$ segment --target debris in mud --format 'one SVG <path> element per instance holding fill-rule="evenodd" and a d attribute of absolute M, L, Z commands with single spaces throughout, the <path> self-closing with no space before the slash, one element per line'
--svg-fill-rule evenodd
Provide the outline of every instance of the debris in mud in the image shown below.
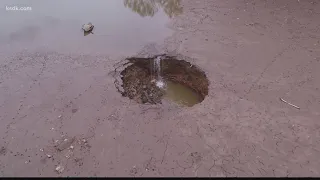
<path fill-rule="evenodd" d="M 197 163 L 201 161 L 202 159 L 202 157 L 200 153 L 198 152 L 192 152 L 190 155 L 190 157 L 193 163 Z"/>
<path fill-rule="evenodd" d="M 281 98 L 280 99 L 281 101 L 289 105 L 298 109 L 299 109 L 301 108 L 297 106 L 293 104 L 292 104 Z"/>
<path fill-rule="evenodd" d="M 61 143 L 55 146 L 57 150 L 58 149 L 59 151 L 63 151 L 63 150 L 68 148 L 68 146 L 69 148 L 71 144 L 75 141 L 75 137 L 73 137 L 69 139 L 64 139 Z"/>
<path fill-rule="evenodd" d="M 140 170 L 141 169 L 135 166 L 133 166 L 130 170 L 129 174 L 132 176 L 136 176 L 139 172 Z"/>
<path fill-rule="evenodd" d="M 73 152 L 69 150 L 66 154 L 65 157 L 68 159 L 72 156 Z"/>
<path fill-rule="evenodd" d="M 64 167 L 62 165 L 58 165 L 55 169 L 57 173 L 58 172 L 60 174 L 64 171 Z"/>
<path fill-rule="evenodd" d="M 6 155 L 7 151 L 8 150 L 4 147 L 1 147 L 0 152 L 0 156 L 1 156 L 4 155 L 2 156 Z"/>
<path fill-rule="evenodd" d="M 92 147 L 90 145 L 88 142 L 88 139 L 87 141 L 84 137 L 83 139 L 79 139 L 78 142 L 79 146 L 80 144 L 80 149 L 83 150 L 87 150 Z"/>
<path fill-rule="evenodd" d="M 122 82 L 121 88 L 115 81 L 115 84 L 118 90 L 124 97 L 128 97 L 139 103 L 146 104 L 156 104 L 161 103 L 162 99 L 167 96 L 168 84 L 180 84 L 179 89 L 187 88 L 194 93 L 187 93 L 189 95 L 182 96 L 184 93 L 175 92 L 174 94 L 183 98 L 188 98 L 190 94 L 196 96 L 197 101 L 190 104 L 192 105 L 202 102 L 208 93 L 209 82 L 204 72 L 190 63 L 184 60 L 179 60 L 175 57 L 163 55 L 159 55 L 149 58 L 126 58 L 127 62 L 123 64 L 123 69 L 120 74 Z M 159 86 L 159 80 L 156 79 L 160 76 L 164 83 L 164 86 Z M 155 68 L 155 64 L 157 65 L 157 69 Z"/>
<path fill-rule="evenodd" d="M 147 171 L 155 171 L 156 169 L 156 167 L 155 163 L 156 163 L 153 157 L 151 157 L 149 161 L 148 159 L 143 165 L 144 169 Z"/>

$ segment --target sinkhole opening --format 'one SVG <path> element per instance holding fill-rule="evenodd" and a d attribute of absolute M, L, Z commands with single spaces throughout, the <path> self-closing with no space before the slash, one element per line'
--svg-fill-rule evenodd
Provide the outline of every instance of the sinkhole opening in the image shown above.
<path fill-rule="evenodd" d="M 209 82 L 204 72 L 197 67 L 184 60 L 177 59 L 176 57 L 164 55 L 159 55 L 149 58 L 137 58 L 135 57 L 127 58 L 125 63 L 121 64 L 122 69 L 119 74 L 121 83 L 118 81 L 114 81 L 119 92 L 124 96 L 143 104 L 161 104 L 163 100 L 171 101 L 180 105 L 190 107 L 203 101 L 208 93 Z"/>

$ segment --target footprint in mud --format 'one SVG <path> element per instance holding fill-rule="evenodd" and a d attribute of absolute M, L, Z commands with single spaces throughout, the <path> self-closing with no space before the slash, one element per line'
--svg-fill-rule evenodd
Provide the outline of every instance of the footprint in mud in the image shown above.
<path fill-rule="evenodd" d="M 79 110 L 75 108 L 73 110 L 72 108 L 72 113 L 75 113 Z"/>
<path fill-rule="evenodd" d="M 189 155 L 188 160 L 191 161 L 193 163 L 199 163 L 202 159 L 202 157 L 200 153 L 198 152 L 193 152 Z"/>
<path fill-rule="evenodd" d="M 203 159 L 202 155 L 198 152 L 193 152 L 189 154 L 186 159 L 180 162 L 177 162 L 179 167 L 184 168 L 182 169 L 187 169 L 192 167 L 194 165 L 198 163 Z"/>

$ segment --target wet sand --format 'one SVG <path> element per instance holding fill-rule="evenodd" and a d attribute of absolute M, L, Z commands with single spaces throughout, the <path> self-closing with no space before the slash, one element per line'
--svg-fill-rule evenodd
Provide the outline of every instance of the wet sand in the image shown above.
<path fill-rule="evenodd" d="M 274 176 L 278 177 L 291 176 L 310 176 L 315 177 L 320 175 L 319 128 L 320 110 L 320 47 L 320 2 L 309 0 L 292 1 L 288 0 L 277 1 L 267 0 L 215 0 L 182 0 L 183 13 L 167 22 L 163 20 L 161 26 L 165 32 L 161 35 L 149 34 L 143 41 L 133 42 L 133 39 L 119 40 L 121 34 L 114 30 L 116 35 L 112 37 L 77 35 L 78 25 L 99 17 L 98 15 L 81 21 L 76 18 L 69 18 L 72 23 L 67 20 L 43 19 L 43 23 L 31 27 L 24 25 L 13 30 L 9 29 L 1 30 L 0 58 L 0 176 L 178 176 Z M 110 73 L 116 64 L 126 56 L 141 56 L 158 54 L 165 53 L 178 55 L 204 70 L 210 82 L 209 93 L 203 102 L 192 107 L 182 107 L 167 102 L 160 105 L 142 105 L 121 96 L 114 87 L 114 79 Z M 280 101 L 280 97 L 298 106 L 300 110 Z M 66 24 L 67 29 L 61 29 L 50 23 Z M 55 169 L 60 165 L 63 169 L 60 174 Z M 53 28 L 42 27 L 47 21 Z M 96 25 L 97 35 L 99 24 L 98 19 Z M 119 49 L 123 44 L 127 44 L 124 49 Z"/>

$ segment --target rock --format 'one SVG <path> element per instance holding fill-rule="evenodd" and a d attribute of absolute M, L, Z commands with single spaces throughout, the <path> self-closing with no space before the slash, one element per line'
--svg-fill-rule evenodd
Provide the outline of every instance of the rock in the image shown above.
<path fill-rule="evenodd" d="M 66 139 L 56 146 L 56 148 L 60 151 L 64 151 L 62 150 L 66 149 L 71 146 L 72 142 L 73 143 L 75 139 L 75 137 L 74 137 L 70 139 Z"/>
<path fill-rule="evenodd" d="M 89 32 L 93 30 L 94 26 L 93 27 L 92 23 L 87 23 L 89 24 L 84 24 L 82 28 L 85 32 Z"/>
<path fill-rule="evenodd" d="M 64 171 L 64 167 L 62 165 L 58 165 L 55 170 L 60 174 Z"/>

